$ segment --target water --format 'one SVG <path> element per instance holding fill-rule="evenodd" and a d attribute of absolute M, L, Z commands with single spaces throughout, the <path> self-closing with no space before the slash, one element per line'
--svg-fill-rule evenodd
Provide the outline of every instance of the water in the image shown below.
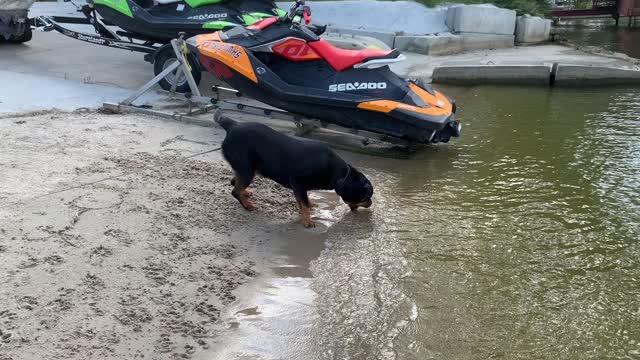
<path fill-rule="evenodd" d="M 472 88 L 441 88 L 458 101 L 465 132 L 461 139 L 426 149 L 408 161 L 343 153 L 369 175 L 376 186 L 373 209 L 351 213 L 342 205 L 333 210 L 334 218 L 314 232 L 290 231 L 286 241 L 289 269 L 278 268 L 257 296 L 232 311 L 230 334 L 225 334 L 225 351 L 213 358 L 282 359 L 524 359 L 640 359 L 640 89 L 569 90 L 565 89 L 476 87 Z M 336 207 L 337 201 L 328 195 L 326 201 Z"/>
<path fill-rule="evenodd" d="M 631 28 L 627 27 L 627 18 L 620 18 L 620 26 L 616 27 L 614 20 L 609 19 L 576 20 L 561 24 L 556 28 L 562 36 L 579 45 L 586 46 L 595 46 L 603 48 L 610 51 L 620 52 L 636 58 L 640 58 L 640 28 L 637 21 Z"/>
<path fill-rule="evenodd" d="M 565 359 L 640 358 L 640 138 L 640 90 L 558 90 L 479 87 L 465 90 L 449 88 L 446 92 L 459 99 L 466 131 L 462 140 L 435 147 L 408 161 L 362 159 L 377 182 L 375 211 L 348 215 L 328 232 L 328 249 L 312 263 L 321 325 L 320 341 L 334 359 L 489 359 Z"/>

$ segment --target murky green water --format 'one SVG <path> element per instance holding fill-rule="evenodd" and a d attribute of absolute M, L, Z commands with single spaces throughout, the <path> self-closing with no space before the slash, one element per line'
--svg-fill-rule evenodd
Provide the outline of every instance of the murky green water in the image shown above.
<path fill-rule="evenodd" d="M 326 250 L 311 264 L 315 278 L 310 287 L 318 294 L 314 305 L 320 319 L 314 327 L 321 352 L 309 358 L 352 359 L 575 359 L 640 358 L 640 89 L 566 90 L 539 88 L 443 88 L 459 102 L 466 131 L 460 140 L 423 151 L 415 159 L 403 161 L 347 155 L 363 166 L 377 183 L 375 210 L 347 215 L 329 230 Z"/>
<path fill-rule="evenodd" d="M 584 46 L 597 46 L 611 51 L 624 53 L 632 57 L 640 58 L 640 20 L 632 23 L 633 27 L 628 27 L 628 19 L 623 17 L 620 21 L 620 25 L 616 27 L 613 19 L 602 19 L 576 20 L 565 22 L 555 28 L 562 36 L 579 45 Z"/>

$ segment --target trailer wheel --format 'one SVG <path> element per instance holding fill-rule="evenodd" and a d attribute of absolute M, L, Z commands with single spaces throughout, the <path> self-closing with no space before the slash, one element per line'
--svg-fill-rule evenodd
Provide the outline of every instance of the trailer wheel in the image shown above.
<path fill-rule="evenodd" d="M 167 68 L 177 60 L 176 56 L 171 47 L 168 47 L 157 54 L 154 61 L 154 73 L 156 76 Z M 200 65 L 196 57 L 191 54 L 189 54 L 187 58 L 191 68 L 191 73 L 197 86 L 200 82 L 201 78 L 201 70 Z M 174 71 L 161 79 L 159 83 L 162 88 L 167 91 L 171 90 L 172 85 L 175 78 L 176 71 Z M 186 93 L 191 91 L 188 83 L 186 77 L 183 75 L 178 78 L 176 90 L 179 93 Z"/>
<path fill-rule="evenodd" d="M 30 41 L 32 38 L 32 32 L 31 27 L 27 24 L 25 27 L 25 29 L 22 34 L 18 35 L 13 35 L 9 38 L 9 42 L 18 44 Z"/>

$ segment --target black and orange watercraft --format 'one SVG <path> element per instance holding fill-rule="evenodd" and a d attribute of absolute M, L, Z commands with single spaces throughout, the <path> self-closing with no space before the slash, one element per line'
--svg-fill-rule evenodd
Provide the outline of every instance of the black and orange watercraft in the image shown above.
<path fill-rule="evenodd" d="M 448 142 L 450 138 L 460 136 L 461 124 L 455 119 L 456 107 L 454 102 L 441 93 L 420 82 L 404 79 L 391 71 L 388 65 L 406 58 L 397 50 L 346 50 L 337 48 L 318 36 L 323 29 L 310 24 L 310 12 L 303 0 L 297 0 L 285 17 L 266 19 L 247 27 L 237 27 L 228 31 L 199 35 L 188 39 L 187 43 L 196 53 L 203 68 L 247 96 L 294 114 L 349 128 L 362 130 L 421 144 Z"/>

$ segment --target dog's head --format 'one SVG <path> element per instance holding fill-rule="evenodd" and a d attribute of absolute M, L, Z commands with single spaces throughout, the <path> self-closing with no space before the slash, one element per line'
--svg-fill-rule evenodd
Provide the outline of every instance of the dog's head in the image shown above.
<path fill-rule="evenodd" d="M 349 171 L 343 180 L 342 178 L 339 185 L 336 189 L 336 193 L 342 198 L 345 203 L 349 205 L 352 211 L 356 211 L 358 207 L 368 208 L 372 205 L 373 187 L 367 177 L 355 168 L 349 165 Z"/>

